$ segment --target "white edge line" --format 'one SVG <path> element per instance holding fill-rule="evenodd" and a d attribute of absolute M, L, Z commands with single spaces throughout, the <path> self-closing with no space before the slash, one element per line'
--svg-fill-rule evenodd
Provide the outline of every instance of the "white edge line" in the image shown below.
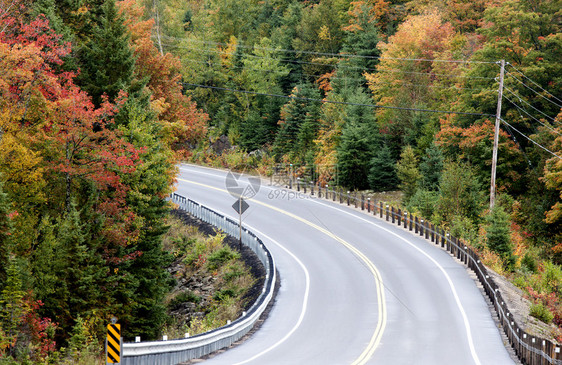
<path fill-rule="evenodd" d="M 305 291 L 303 297 L 303 303 L 301 311 L 299 318 L 296 323 L 290 331 L 279 341 L 268 348 L 250 358 L 232 365 L 240 365 L 248 363 L 255 360 L 276 348 L 286 341 L 300 326 L 302 324 L 307 309 L 310 289 L 310 276 L 308 271 L 304 264 L 293 253 L 278 242 L 262 232 L 255 228 L 250 225 L 245 224 L 245 226 L 261 236 L 272 242 L 283 250 L 293 258 L 299 265 L 302 269 L 305 275 Z"/>

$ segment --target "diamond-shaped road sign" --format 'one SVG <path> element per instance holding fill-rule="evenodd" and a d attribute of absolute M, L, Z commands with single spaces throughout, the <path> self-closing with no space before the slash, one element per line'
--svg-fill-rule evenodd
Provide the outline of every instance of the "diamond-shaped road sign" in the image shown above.
<path fill-rule="evenodd" d="M 240 198 L 232 205 L 232 206 L 235 211 L 239 214 L 243 214 L 249 207 L 249 206 L 244 199 Z"/>

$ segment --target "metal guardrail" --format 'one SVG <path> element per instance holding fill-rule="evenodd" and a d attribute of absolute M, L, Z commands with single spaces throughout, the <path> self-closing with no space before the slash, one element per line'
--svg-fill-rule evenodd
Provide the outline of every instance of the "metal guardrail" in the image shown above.
<path fill-rule="evenodd" d="M 264 287 L 260 295 L 249 311 L 233 322 L 220 328 L 198 335 L 183 339 L 141 342 L 137 343 L 123 343 L 121 365 L 171 365 L 201 357 L 231 345 L 249 332 L 266 308 L 273 296 L 276 277 L 276 269 L 274 260 L 269 251 L 260 239 L 244 227 L 242 227 L 242 243 L 249 247 L 255 253 L 266 269 L 266 275 Z M 171 200 L 179 206 L 179 208 L 200 219 L 220 229 L 233 237 L 237 237 L 239 233 L 239 224 L 233 220 L 191 200 L 175 193 L 171 195 Z"/>
<path fill-rule="evenodd" d="M 478 255 L 473 249 L 443 229 L 425 220 L 379 201 L 363 194 L 346 192 L 341 189 L 333 189 L 281 176 L 283 182 L 282 186 L 292 189 L 315 196 L 357 208 L 411 231 L 440 246 L 462 262 L 476 274 L 485 291 L 495 308 L 501 325 L 511 345 L 522 362 L 529 365 L 542 365 L 547 364 L 562 365 L 561 347 L 549 340 L 532 335 L 524 331 L 507 308 L 507 304 L 502 297 L 497 285 L 490 276 L 486 267 L 482 264 Z"/>

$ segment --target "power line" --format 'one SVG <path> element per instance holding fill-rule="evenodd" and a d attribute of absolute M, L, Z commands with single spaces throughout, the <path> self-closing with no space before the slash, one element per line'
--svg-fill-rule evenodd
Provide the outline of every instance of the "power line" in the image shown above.
<path fill-rule="evenodd" d="M 555 105 L 560 108 L 562 108 L 562 105 L 559 104 L 553 101 L 546 97 L 541 93 L 532 88 L 516 77 L 511 73 L 507 71 L 505 72 L 508 74 L 519 83 L 522 85 L 547 101 Z"/>
<path fill-rule="evenodd" d="M 278 70 L 264 69 L 251 68 L 247 67 L 233 66 L 242 71 L 247 70 L 254 71 L 258 71 L 272 73 L 285 74 L 289 74 L 291 70 L 287 70 L 287 72 Z M 189 59 L 183 59 L 183 61 L 193 63 L 201 64 L 211 66 L 223 66 L 219 63 L 201 61 Z M 368 80 L 361 78 L 362 79 L 356 78 L 352 78 L 337 76 L 331 76 L 330 79 L 339 79 L 343 80 L 358 81 L 365 82 Z M 327 74 L 312 74 L 304 73 L 301 75 L 312 77 L 319 78 Z"/>
<path fill-rule="evenodd" d="M 532 83 L 548 94 L 548 95 L 552 97 L 558 101 L 562 103 L 562 100 L 558 98 L 550 93 L 545 89 L 540 86 L 539 84 L 528 77 L 514 66 L 510 63 L 508 62 L 506 63 L 510 66 L 517 72 Z"/>
<path fill-rule="evenodd" d="M 517 140 L 515 136 L 509 127 L 510 126 L 506 126 L 506 128 L 509 134 L 510 135 L 514 142 L 522 153 L 527 161 L 528 164 L 531 168 L 533 165 L 526 153 Z"/>
<path fill-rule="evenodd" d="M 442 74 L 430 72 L 408 71 L 397 69 L 373 68 L 353 66 L 347 66 L 339 64 L 329 64 L 317 62 L 312 62 L 288 59 L 284 58 L 277 58 L 264 56 L 260 56 L 248 54 L 244 54 L 244 57 L 259 59 L 265 59 L 296 64 L 302 64 L 342 69 L 349 69 L 365 71 L 397 73 L 419 75 L 424 75 L 445 77 L 454 78 L 480 79 L 487 80 L 493 80 L 493 77 L 488 77 L 470 76 L 462 75 Z M 216 49 L 206 49 L 167 44 L 166 46 L 194 51 L 199 51 L 216 54 L 227 55 L 235 55 L 235 53 Z"/>
<path fill-rule="evenodd" d="M 484 89 L 466 88 L 455 86 L 445 86 L 429 84 L 416 84 L 403 82 L 397 85 L 405 86 L 424 87 L 440 89 L 450 89 L 452 88 L 460 90 L 478 91 L 482 91 Z M 268 69 L 262 69 L 234 66 L 242 71 L 245 70 L 265 72 L 281 74 L 289 74 L 284 71 Z M 340 76 L 335 75 L 327 77 L 331 80 L 344 80 L 362 82 L 367 82 L 366 78 L 352 78 Z M 194 60 L 192 59 L 185 59 L 184 57 L 183 61 L 186 62 L 200 64 L 210 66 L 222 66 L 222 64 L 214 62 Z M 310 77 L 319 78 L 327 74 L 314 74 L 304 73 L 301 75 Z"/>
<path fill-rule="evenodd" d="M 245 90 L 234 89 L 189 83 L 184 82 L 181 84 L 189 86 L 219 90 L 243 93 L 263 96 L 278 97 L 282 98 L 302 100 L 343 105 L 362 106 L 374 108 L 378 108 L 398 110 L 428 112 L 435 113 L 452 114 L 461 115 L 484 116 L 495 117 L 491 114 L 464 112 L 427 109 L 415 108 L 399 107 L 380 105 L 356 103 L 344 102 L 310 98 L 303 97 L 274 94 L 256 92 Z"/>
<path fill-rule="evenodd" d="M 276 48 L 272 48 L 256 46 L 247 46 L 239 43 L 235 46 L 248 49 L 257 49 L 276 52 L 303 54 L 309 54 L 323 56 L 349 58 L 362 58 L 366 59 L 389 60 L 414 61 L 430 62 L 463 63 L 494 64 L 497 62 L 489 61 L 454 60 L 434 59 L 412 58 L 398 58 L 375 56 L 362 55 L 345 53 L 327 53 L 310 51 L 300 50 L 293 50 Z M 190 42 L 224 46 L 230 46 L 230 44 L 210 41 L 204 41 L 186 38 L 181 38 L 165 36 L 164 38 Z"/>
<path fill-rule="evenodd" d="M 510 124 L 504 120 L 500 118 L 501 122 L 502 122 L 508 126 L 522 136 L 534 144 L 541 148 L 547 152 L 560 159 L 562 159 L 562 157 L 561 157 L 540 144 L 524 134 Z"/>
<path fill-rule="evenodd" d="M 518 109 L 520 115 L 522 119 L 524 119 L 522 115 L 521 116 L 521 112 L 523 112 L 528 115 L 528 116 L 542 125 L 556 134 L 560 136 L 562 136 L 562 134 L 561 134 L 552 127 L 544 123 L 538 119 L 534 117 L 525 110 L 519 106 L 514 102 L 506 96 L 504 94 L 504 98 L 505 98 Z"/>
<path fill-rule="evenodd" d="M 512 90 L 504 86 L 505 91 L 506 90 L 515 97 L 521 102 L 527 105 L 536 111 L 540 113 L 547 118 L 556 123 L 560 123 L 558 122 L 556 122 L 555 118 L 552 117 L 548 115 L 542 111 L 538 109 L 528 102 L 524 100 Z"/>

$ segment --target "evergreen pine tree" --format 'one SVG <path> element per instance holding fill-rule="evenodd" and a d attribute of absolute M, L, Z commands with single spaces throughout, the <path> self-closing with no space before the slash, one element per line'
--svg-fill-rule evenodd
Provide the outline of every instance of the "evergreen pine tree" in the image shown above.
<path fill-rule="evenodd" d="M 128 91 L 132 81 L 135 62 L 132 50 L 130 49 L 127 30 L 118 14 L 114 0 L 108 0 L 101 6 L 102 14 L 100 23 L 94 27 L 90 41 L 79 50 L 79 54 L 81 69 L 77 79 L 80 86 L 92 96 L 95 105 L 100 105 L 102 101 L 102 95 L 106 93 L 110 101 L 114 100 L 120 90 Z"/>
<path fill-rule="evenodd" d="M 356 122 L 351 122 L 346 124 L 343 130 L 341 140 L 337 150 L 337 155 L 338 159 L 337 166 L 339 174 L 339 181 L 341 185 L 351 188 L 366 189 L 369 185 L 368 181 L 369 163 L 372 157 L 375 141 L 373 137 L 373 126 L 366 124 L 359 124 Z"/>
<path fill-rule="evenodd" d="M 23 301 L 25 293 L 23 289 L 22 281 L 20 275 L 20 269 L 16 258 L 13 256 L 9 258 L 6 270 L 7 279 L 5 284 L 0 292 L 0 345 L 8 346 L 8 353 L 14 356 L 14 345 L 18 337 L 19 328 L 23 320 L 23 317 L 26 312 Z"/>
<path fill-rule="evenodd" d="M 142 221 L 139 238 L 134 244 L 127 247 L 124 254 L 128 255 L 141 254 L 133 260 L 125 261 L 119 268 L 130 280 L 126 283 L 127 289 L 119 295 L 122 300 L 131 304 L 127 317 L 123 319 L 125 337 L 132 338 L 135 334 L 147 339 L 157 338 L 167 318 L 164 297 L 171 288 L 173 281 L 166 269 L 173 258 L 162 249 L 161 237 L 167 230 L 163 220 L 169 209 L 165 199 L 169 192 L 174 169 L 171 151 L 164 145 L 159 136 L 160 126 L 141 104 L 131 104 L 125 116 L 128 121 L 122 128 L 125 135 L 129 136 L 129 142 L 137 146 L 143 146 L 148 149 L 143 156 L 143 163 L 136 168 L 135 172 L 124 177 L 127 185 L 131 186 L 127 199 L 129 207 Z"/>
<path fill-rule="evenodd" d="M 402 151 L 399 162 L 396 165 L 397 176 L 400 181 L 400 188 L 404 195 L 403 200 L 408 203 L 410 199 L 416 191 L 419 179 L 420 179 L 420 173 L 418 169 L 418 160 L 411 146 L 406 146 Z"/>
<path fill-rule="evenodd" d="M 433 144 L 428 148 L 426 150 L 419 167 L 421 175 L 420 183 L 422 188 L 430 191 L 434 191 L 438 190 L 439 186 L 439 181 L 442 173 L 444 161 L 444 157 L 442 152 L 437 146 Z"/>
<path fill-rule="evenodd" d="M 13 224 L 11 219 L 8 214 L 10 213 L 10 205 L 8 195 L 4 191 L 4 185 L 2 180 L 2 176 L 0 174 L 0 285 L 3 283 L 6 277 L 6 273 L 5 271 L 7 266 L 9 251 L 9 241 L 13 232 Z"/>
<path fill-rule="evenodd" d="M 299 152 L 304 152 L 299 150 L 300 144 L 310 144 L 310 135 L 317 130 L 317 123 L 319 111 L 319 102 L 311 100 L 306 100 L 294 98 L 284 105 L 281 111 L 281 125 L 276 137 L 275 142 L 273 147 L 275 155 L 279 157 L 288 153 L 292 153 L 293 157 L 300 154 Z M 316 99 L 320 98 L 319 92 L 312 86 L 308 84 L 295 87 L 292 95 L 299 98 Z M 301 129 L 306 123 L 305 130 L 302 134 Z"/>
<path fill-rule="evenodd" d="M 513 248 L 511 243 L 510 230 L 510 223 L 509 216 L 501 206 L 496 205 L 488 215 L 485 221 L 489 224 L 486 232 L 487 244 L 490 249 L 500 255 L 504 262 L 504 267 L 508 270 L 513 271 L 516 259 L 513 253 Z"/>
<path fill-rule="evenodd" d="M 369 176 L 370 163 L 376 149 L 380 143 L 378 129 L 372 108 L 360 104 L 370 104 L 370 98 L 361 89 L 357 89 L 355 93 L 349 96 L 349 101 L 358 105 L 350 105 L 346 106 L 346 110 L 340 143 L 337 149 L 337 164 L 339 175 L 339 180 L 341 184 L 350 188 L 365 189 L 369 187 L 368 174 Z"/>
<path fill-rule="evenodd" d="M 371 160 L 368 178 L 370 189 L 377 191 L 386 191 L 395 189 L 398 184 L 398 179 L 396 173 L 396 163 L 391 154 L 390 148 L 386 145 L 385 145 L 377 151 Z"/>

